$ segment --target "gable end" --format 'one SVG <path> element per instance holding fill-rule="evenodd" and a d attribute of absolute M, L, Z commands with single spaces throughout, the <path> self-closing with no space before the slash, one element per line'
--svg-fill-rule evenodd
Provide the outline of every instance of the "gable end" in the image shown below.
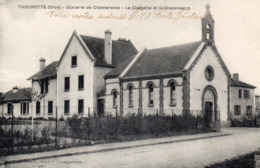
<path fill-rule="evenodd" d="M 76 31 L 74 31 L 70 38 L 70 39 L 67 44 L 64 50 L 58 63 L 57 67 L 59 67 L 60 64 L 70 44 L 74 36 L 75 36 L 81 46 L 86 54 L 90 59 L 91 61 L 95 61 L 95 59 L 87 47 L 82 40 L 78 35 Z"/>

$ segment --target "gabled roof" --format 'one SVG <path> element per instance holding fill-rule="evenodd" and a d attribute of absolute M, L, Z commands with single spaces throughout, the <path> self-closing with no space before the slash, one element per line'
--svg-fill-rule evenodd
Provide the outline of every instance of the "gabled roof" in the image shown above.
<path fill-rule="evenodd" d="M 255 89 L 253 88 L 257 88 L 255 86 L 248 84 L 244 82 L 235 80 L 232 78 L 231 79 L 231 86 L 238 87 L 251 88 Z"/>
<path fill-rule="evenodd" d="M 137 51 L 133 44 L 132 44 L 130 40 L 113 40 L 112 43 L 112 65 L 115 66 L 123 62 L 131 56 L 137 53 Z M 92 54 L 95 58 L 96 60 L 95 65 L 100 66 L 106 66 L 108 65 L 104 59 L 104 39 L 102 38 L 80 35 L 81 38 Z"/>
<path fill-rule="evenodd" d="M 57 73 L 56 66 L 57 68 L 58 62 L 59 61 L 55 61 L 51 63 L 42 70 L 38 72 L 29 78 L 28 80 L 39 80 L 44 79 L 50 77 L 56 77 Z"/>
<path fill-rule="evenodd" d="M 31 96 L 32 88 L 20 88 L 16 91 L 18 92 L 13 92 L 13 90 L 11 90 L 7 92 L 2 95 L 2 101 L 5 102 L 14 102 L 27 101 L 31 101 Z"/>
<path fill-rule="evenodd" d="M 134 54 L 138 52 L 130 40 L 113 40 L 112 43 L 112 64 L 109 64 L 105 61 L 104 56 L 104 38 L 92 37 L 93 36 L 78 35 L 76 31 L 74 31 L 63 52 L 58 64 L 58 67 L 63 58 L 74 36 L 75 37 L 76 37 L 86 54 L 95 64 L 96 66 L 115 67 L 127 59 Z"/>
<path fill-rule="evenodd" d="M 167 47 L 148 50 L 144 51 L 143 53 L 133 66 L 132 66 L 123 78 L 124 79 L 136 78 L 140 77 L 162 75 L 177 74 L 181 74 L 184 67 L 190 59 L 191 58 L 193 54 L 199 46 L 201 42 L 202 41 L 197 41 L 199 42 L 196 42 L 184 44 L 173 46 Z M 127 66 L 121 65 L 120 65 L 112 71 L 107 74 L 106 77 L 112 77 L 113 74 L 115 77 L 122 73 L 124 69 Z M 125 65 L 128 62 L 124 62 Z M 127 61 L 131 62 L 130 60 Z"/>

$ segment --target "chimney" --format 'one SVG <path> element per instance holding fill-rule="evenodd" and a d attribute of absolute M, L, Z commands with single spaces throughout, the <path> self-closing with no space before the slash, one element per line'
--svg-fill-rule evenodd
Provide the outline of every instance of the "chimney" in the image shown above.
<path fill-rule="evenodd" d="M 233 79 L 236 81 L 239 81 L 239 74 L 238 73 L 234 73 L 233 75 Z"/>
<path fill-rule="evenodd" d="M 14 86 L 12 91 L 13 93 L 17 93 L 18 91 L 18 87 L 16 86 Z"/>
<path fill-rule="evenodd" d="M 39 62 L 40 64 L 40 71 L 44 69 L 45 67 L 45 62 L 46 60 L 44 58 L 40 58 Z"/>
<path fill-rule="evenodd" d="M 112 33 L 108 28 L 105 32 L 105 41 L 104 46 L 105 44 L 104 49 L 104 55 L 105 59 L 108 64 L 112 64 Z"/>

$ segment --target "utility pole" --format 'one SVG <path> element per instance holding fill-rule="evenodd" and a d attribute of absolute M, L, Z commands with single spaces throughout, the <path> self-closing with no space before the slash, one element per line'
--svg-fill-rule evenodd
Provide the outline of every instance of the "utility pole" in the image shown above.
<path fill-rule="evenodd" d="M 33 103 L 37 104 L 35 103 L 39 101 L 46 95 L 40 93 L 39 95 L 38 91 L 32 91 L 31 95 L 32 105 L 31 115 L 32 119 L 32 123 L 31 127 L 32 131 L 32 142 L 33 140 L 33 129 L 34 125 L 33 114 Z"/>
<path fill-rule="evenodd" d="M 56 107 L 56 114 L 55 127 L 55 148 L 57 148 L 57 121 L 58 123 L 57 114 L 57 104 Z"/>
<path fill-rule="evenodd" d="M 32 129 L 32 143 L 33 141 L 33 132 L 34 126 L 33 113 L 33 101 L 32 103 L 32 107 L 31 105 L 32 109 L 31 111 L 32 123 L 31 127 Z"/>
<path fill-rule="evenodd" d="M 12 151 L 13 153 L 14 139 L 14 132 L 13 134 L 14 130 L 14 126 L 12 125 L 14 125 L 13 121 L 14 117 L 13 110 L 13 105 L 11 105 L 12 119 L 12 124 L 11 122 L 12 126 L 11 124 L 12 128 L 11 127 L 12 131 L 12 144 L 11 142 L 12 146 Z"/>

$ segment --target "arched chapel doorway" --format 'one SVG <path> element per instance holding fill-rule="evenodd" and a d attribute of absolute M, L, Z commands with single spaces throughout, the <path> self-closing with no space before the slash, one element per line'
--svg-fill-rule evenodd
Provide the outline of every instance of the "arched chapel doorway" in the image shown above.
<path fill-rule="evenodd" d="M 211 129 L 215 129 L 215 125 L 217 118 L 218 120 L 217 113 L 217 106 L 218 108 L 217 101 L 217 93 L 216 89 L 212 86 L 207 86 L 204 90 L 202 96 L 202 108 L 204 116 L 205 121 L 205 125 L 206 127 Z"/>

